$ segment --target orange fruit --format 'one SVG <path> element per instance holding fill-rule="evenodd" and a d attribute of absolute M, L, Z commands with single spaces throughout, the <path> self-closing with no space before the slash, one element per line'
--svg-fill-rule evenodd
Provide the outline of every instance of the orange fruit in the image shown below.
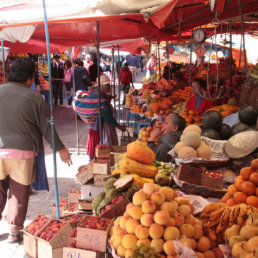
<path fill-rule="evenodd" d="M 242 177 L 241 175 L 240 175 L 236 177 L 234 181 L 234 183 L 237 189 L 240 190 L 241 190 L 242 185 L 245 181 Z"/>
<path fill-rule="evenodd" d="M 249 181 L 247 181 L 243 183 L 241 187 L 242 191 L 243 192 L 248 195 L 254 195 L 256 192 L 256 185 L 253 183 Z"/>
<path fill-rule="evenodd" d="M 258 196 L 258 186 L 256 189 L 256 196 Z"/>
<path fill-rule="evenodd" d="M 257 187 L 258 185 L 258 172 L 253 172 L 255 173 L 252 173 L 250 177 L 250 181 L 253 182 Z"/>
<path fill-rule="evenodd" d="M 226 202 L 226 203 L 228 206 L 232 206 L 236 205 L 235 201 L 232 199 L 228 199 Z"/>
<path fill-rule="evenodd" d="M 252 159 L 251 166 L 254 170 L 258 170 L 258 159 L 254 159 L 253 161 Z"/>
<path fill-rule="evenodd" d="M 240 174 L 244 180 L 248 180 L 250 176 L 254 171 L 251 167 L 245 167 L 240 170 Z"/>
<path fill-rule="evenodd" d="M 236 192 L 233 197 L 233 200 L 237 203 L 245 203 L 247 198 L 247 195 L 245 193 L 241 192 Z"/>
<path fill-rule="evenodd" d="M 255 207 L 258 208 L 258 197 L 256 196 L 255 196 L 251 195 L 253 196 L 248 196 L 246 200 L 246 202 L 247 204 Z"/>
<path fill-rule="evenodd" d="M 237 192 L 237 189 L 235 185 L 230 185 L 227 189 L 227 193 L 232 196 Z"/>
<path fill-rule="evenodd" d="M 221 201 L 225 203 L 228 201 L 226 200 L 228 200 L 233 197 L 228 193 L 227 193 L 222 197 Z"/>

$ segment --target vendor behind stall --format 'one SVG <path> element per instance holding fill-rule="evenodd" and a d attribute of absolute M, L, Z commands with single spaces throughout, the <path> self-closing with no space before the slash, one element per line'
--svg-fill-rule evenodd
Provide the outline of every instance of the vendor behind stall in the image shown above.
<path fill-rule="evenodd" d="M 169 162 L 172 158 L 169 154 L 166 154 L 172 149 L 173 149 L 177 142 L 181 141 L 180 140 L 181 135 L 186 125 L 186 123 L 183 117 L 182 117 L 177 114 L 173 113 L 174 114 L 169 114 L 166 118 L 165 122 L 162 125 L 161 129 L 159 128 L 155 128 L 151 133 L 150 138 L 149 136 L 148 146 L 153 150 L 156 155 L 156 160 L 165 162 Z M 155 145 L 154 140 L 155 142 L 156 137 L 158 137 L 160 136 L 158 145 Z"/>
<path fill-rule="evenodd" d="M 186 109 L 196 111 L 201 115 L 207 110 L 214 106 L 213 102 L 209 100 L 208 100 L 201 96 L 202 93 L 205 92 L 206 88 L 207 88 L 207 84 L 204 80 L 199 78 L 195 78 L 192 83 L 192 89 L 193 97 L 190 98 L 186 103 L 185 107 Z"/>

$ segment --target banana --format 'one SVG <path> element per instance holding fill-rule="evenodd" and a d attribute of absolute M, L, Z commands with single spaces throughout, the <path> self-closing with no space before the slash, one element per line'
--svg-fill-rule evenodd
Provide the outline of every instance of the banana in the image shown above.
<path fill-rule="evenodd" d="M 216 233 L 214 227 L 213 229 L 209 228 L 208 230 L 209 236 L 212 240 L 216 241 L 217 239 Z"/>
<path fill-rule="evenodd" d="M 213 211 L 218 209 L 222 206 L 226 206 L 226 204 L 224 203 L 211 203 L 209 204 L 204 208 L 202 212 L 205 213 L 211 213 Z"/>
<path fill-rule="evenodd" d="M 218 227 L 217 225 L 216 233 L 218 233 L 225 230 L 227 228 L 229 221 L 229 217 L 231 210 L 229 207 L 225 209 L 221 217 L 220 216 L 220 221 Z"/>
<path fill-rule="evenodd" d="M 241 203 L 240 205 L 239 203 L 240 208 L 240 212 L 239 216 L 243 217 L 244 216 L 247 214 L 247 205 L 245 203 Z"/>
<path fill-rule="evenodd" d="M 208 223 L 207 224 L 208 227 L 216 226 L 220 221 L 221 216 L 223 213 L 225 209 L 225 207 L 220 207 L 222 208 L 215 210 L 217 211 L 212 212 Z"/>

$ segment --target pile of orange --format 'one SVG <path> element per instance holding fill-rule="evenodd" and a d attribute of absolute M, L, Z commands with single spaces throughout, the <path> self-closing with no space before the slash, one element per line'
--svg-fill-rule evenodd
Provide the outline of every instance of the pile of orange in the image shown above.
<path fill-rule="evenodd" d="M 174 91 L 172 94 L 172 99 L 180 99 L 185 100 L 189 99 L 192 95 L 192 88 L 190 87 L 185 87 L 184 90 L 179 89 L 178 91 Z"/>
<path fill-rule="evenodd" d="M 189 125 L 195 123 L 200 123 L 202 119 L 202 116 L 199 115 L 199 113 L 193 110 L 189 110 L 185 108 L 182 114 L 182 116 L 186 121 L 186 125 Z"/>
<path fill-rule="evenodd" d="M 241 203 L 245 203 L 249 205 L 251 205 L 257 208 L 258 208 L 258 159 L 254 159 L 251 163 L 251 167 L 245 167 L 241 169 L 240 174 L 240 175 L 235 178 L 234 184 L 230 185 L 227 190 L 227 193 L 223 196 L 222 201 L 226 203 L 230 206 Z"/>
<path fill-rule="evenodd" d="M 147 143 L 150 136 L 151 132 L 154 128 L 160 128 L 162 124 L 158 123 L 153 126 L 155 127 L 150 126 L 141 128 L 139 133 L 138 136 L 139 140 L 143 142 Z M 158 144 L 159 140 L 159 136 L 158 138 L 157 136 L 154 142 L 156 144 Z"/>
<path fill-rule="evenodd" d="M 206 111 L 213 110 L 220 112 L 221 115 L 223 119 L 227 116 L 239 111 L 240 107 L 239 107 L 235 105 L 224 104 L 220 106 L 215 106 L 211 108 L 208 110 Z"/>
<path fill-rule="evenodd" d="M 130 112 L 133 113 L 143 113 L 147 110 L 139 105 L 135 105 L 131 107 Z"/>

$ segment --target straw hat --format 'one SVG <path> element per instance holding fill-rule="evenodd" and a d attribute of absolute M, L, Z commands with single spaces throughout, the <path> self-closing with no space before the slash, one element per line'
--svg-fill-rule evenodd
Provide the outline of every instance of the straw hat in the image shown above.
<path fill-rule="evenodd" d="M 110 84 L 110 81 L 107 75 L 103 74 L 105 75 L 101 75 L 100 78 L 100 85 L 103 86 L 107 84 Z M 97 76 L 96 85 L 95 83 L 94 87 L 98 86 L 98 78 Z"/>

